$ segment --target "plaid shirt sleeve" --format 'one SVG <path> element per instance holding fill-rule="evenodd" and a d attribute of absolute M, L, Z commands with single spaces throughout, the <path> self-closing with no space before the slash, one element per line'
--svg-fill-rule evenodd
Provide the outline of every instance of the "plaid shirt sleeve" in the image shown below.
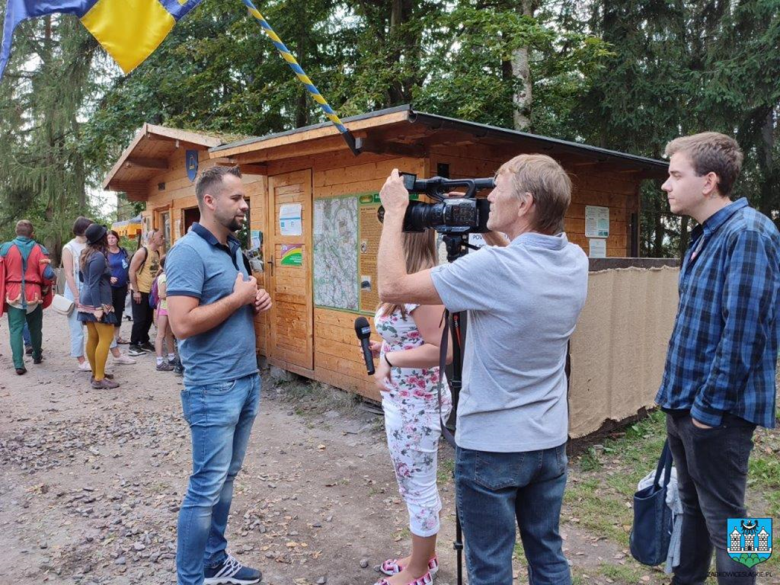
<path fill-rule="evenodd" d="M 723 309 L 724 329 L 709 373 L 704 384 L 699 390 L 691 410 L 691 416 L 699 422 L 712 426 L 720 426 L 723 412 L 731 409 L 739 395 L 746 387 L 751 371 L 761 359 L 770 335 L 774 334 L 770 321 L 777 301 L 777 292 L 773 275 L 770 246 L 774 244 L 761 233 L 753 230 L 744 230 L 736 238 L 727 261 L 725 285 L 723 292 Z M 763 405 L 749 403 L 761 397 L 746 397 L 750 407 L 760 409 Z"/>

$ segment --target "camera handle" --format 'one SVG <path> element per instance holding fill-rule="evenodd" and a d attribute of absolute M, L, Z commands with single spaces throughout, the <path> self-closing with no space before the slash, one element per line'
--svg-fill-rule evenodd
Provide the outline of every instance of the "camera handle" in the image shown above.
<path fill-rule="evenodd" d="M 447 234 L 443 235 L 443 239 L 447 252 L 447 259 L 450 264 L 459 258 L 467 254 L 469 249 L 477 250 L 478 248 L 472 245 L 468 242 L 468 234 L 461 233 L 457 234 Z"/>

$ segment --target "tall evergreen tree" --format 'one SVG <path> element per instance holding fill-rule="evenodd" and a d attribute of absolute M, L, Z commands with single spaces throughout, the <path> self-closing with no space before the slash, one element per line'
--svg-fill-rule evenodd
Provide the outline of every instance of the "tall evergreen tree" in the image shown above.
<path fill-rule="evenodd" d="M 97 44 L 72 17 L 48 17 L 25 23 L 17 29 L 14 39 L 15 51 L 0 87 L 0 185 L 0 231 L 4 238 L 10 237 L 15 220 L 26 216 L 35 223 L 38 237 L 50 246 L 56 258 L 61 244 L 75 215 L 88 212 L 89 163 L 82 148 L 82 134 L 84 119 L 95 91 L 92 64 Z"/>

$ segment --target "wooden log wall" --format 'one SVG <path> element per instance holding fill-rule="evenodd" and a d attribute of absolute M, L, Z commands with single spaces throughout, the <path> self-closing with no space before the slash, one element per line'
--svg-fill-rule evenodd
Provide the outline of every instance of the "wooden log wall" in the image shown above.
<path fill-rule="evenodd" d="M 269 178 L 304 170 L 311 170 L 312 202 L 321 199 L 379 191 L 393 167 L 427 177 L 435 174 L 440 163 L 449 164 L 451 178 L 492 176 L 501 164 L 518 153 L 479 145 L 435 146 L 429 158 L 414 158 L 364 153 L 357 160 L 351 153 L 339 151 L 268 161 L 267 176 L 245 175 L 244 182 L 250 202 L 250 228 L 265 233 L 264 252 L 266 259 L 271 252 L 266 243 L 270 230 L 275 228 L 269 216 L 274 204 L 269 198 Z M 585 235 L 585 205 L 610 207 L 610 235 L 607 241 L 607 255 L 611 257 L 630 255 L 630 214 L 638 211 L 638 180 L 628 173 L 620 173 L 597 164 L 580 164 L 565 160 L 561 163 L 571 175 L 574 183 L 573 201 L 566 219 L 566 230 L 570 240 L 588 252 L 588 241 Z M 354 320 L 359 313 L 314 306 L 313 327 L 314 379 L 379 401 L 380 396 L 371 379 L 366 375 L 364 362 L 358 348 L 354 331 Z M 152 218 L 157 228 L 160 212 L 170 211 L 172 240 L 175 236 L 175 224 L 178 219 L 184 231 L 184 209 L 197 206 L 193 183 L 187 178 L 183 149 L 174 154 L 169 163 L 171 168 L 149 181 L 146 217 Z M 255 323 L 258 352 L 268 356 L 269 328 L 266 316 L 259 316 Z M 215 164 L 204 150 L 200 156 L 201 169 Z M 266 284 L 262 272 L 256 275 L 262 287 Z M 158 183 L 165 183 L 165 190 L 159 190 Z M 312 289 L 305 294 L 314 295 Z"/>
<path fill-rule="evenodd" d="M 607 257 L 630 257 L 631 249 L 630 226 L 631 214 L 639 212 L 638 180 L 633 173 L 626 173 L 605 165 L 575 162 L 564 159 L 559 161 L 570 175 L 573 183 L 572 202 L 566 217 L 565 230 L 570 241 L 582 247 L 585 252 L 589 254 L 589 242 L 585 235 L 585 206 L 609 207 L 610 212 L 610 232 L 607 241 Z M 504 162 L 521 153 L 476 145 L 454 147 L 435 148 L 431 154 L 429 166 L 429 174 L 435 174 L 439 164 L 449 164 L 451 178 L 490 177 Z"/>
<path fill-rule="evenodd" d="M 176 242 L 176 220 L 180 222 L 180 237 L 184 235 L 185 227 L 184 210 L 197 207 L 197 199 L 195 193 L 195 183 L 188 178 L 185 163 L 185 149 L 178 149 L 169 160 L 169 170 L 153 178 L 147 185 L 147 202 L 146 209 L 143 213 L 146 225 L 151 225 L 155 228 L 160 228 L 160 213 L 169 212 L 171 224 L 171 241 L 167 243 L 167 250 Z M 255 175 L 244 175 L 244 182 L 247 196 L 250 200 L 250 228 L 265 231 L 266 197 L 266 177 Z M 265 356 L 266 350 L 266 323 L 262 315 L 255 319 L 255 328 L 258 352 Z M 201 170 L 214 166 L 215 162 L 209 159 L 208 151 L 200 151 L 199 164 Z M 254 274 L 262 287 L 264 282 L 262 273 Z M 164 191 L 159 188 L 160 183 L 165 185 Z"/>

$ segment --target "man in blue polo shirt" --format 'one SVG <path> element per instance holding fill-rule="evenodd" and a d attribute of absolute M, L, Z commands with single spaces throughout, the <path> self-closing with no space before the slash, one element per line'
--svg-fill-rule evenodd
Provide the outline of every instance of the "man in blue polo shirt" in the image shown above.
<path fill-rule="evenodd" d="M 707 132 L 674 140 L 667 145 L 666 154 L 670 157 L 669 178 L 661 188 L 667 193 L 672 213 L 689 216 L 697 221 L 679 278 L 679 307 L 669 347 L 663 379 L 655 401 L 667 412 L 668 439 L 676 467 L 683 512 L 680 564 L 674 570 L 674 585 L 701 585 L 708 579 L 712 554 L 715 549 L 718 585 L 753 585 L 756 572 L 731 558 L 727 550 L 727 519 L 746 517 L 745 495 L 753 432 L 756 426 L 775 427 L 776 397 L 775 381 L 780 311 L 780 234 L 770 219 L 748 206 L 746 198 L 731 202 L 731 190 L 740 172 L 743 155 L 736 141 L 720 133 Z"/>
<path fill-rule="evenodd" d="M 268 310 L 272 304 L 267 291 L 257 288 L 256 279 L 250 276 L 238 241 L 233 234 L 242 227 L 248 209 L 239 168 L 213 167 L 203 172 L 195 187 L 202 220 L 170 250 L 166 261 L 168 310 L 172 330 L 179 340 L 180 355 L 185 369 L 184 388 L 181 394 L 184 416 L 191 429 L 193 469 L 178 521 L 177 577 L 179 585 L 241 585 L 257 583 L 262 579 L 260 571 L 243 566 L 227 552 L 225 533 L 232 497 L 234 479 L 241 467 L 259 405 L 260 381 L 256 358 L 254 314 Z"/>

